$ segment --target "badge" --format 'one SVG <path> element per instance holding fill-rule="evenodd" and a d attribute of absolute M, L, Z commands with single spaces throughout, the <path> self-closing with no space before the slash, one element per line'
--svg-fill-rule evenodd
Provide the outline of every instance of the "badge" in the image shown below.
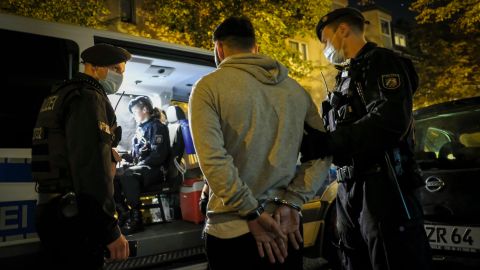
<path fill-rule="evenodd" d="M 383 88 L 392 90 L 397 89 L 400 85 L 400 78 L 399 74 L 385 74 L 387 75 L 382 75 L 382 84 Z"/>
<path fill-rule="evenodd" d="M 157 135 L 156 134 L 155 139 L 156 144 L 161 144 L 163 141 L 163 136 L 161 135 Z"/>
<path fill-rule="evenodd" d="M 58 96 L 53 96 L 46 98 L 43 102 L 40 111 L 41 112 L 43 112 L 53 110 L 55 103 L 58 98 Z"/>

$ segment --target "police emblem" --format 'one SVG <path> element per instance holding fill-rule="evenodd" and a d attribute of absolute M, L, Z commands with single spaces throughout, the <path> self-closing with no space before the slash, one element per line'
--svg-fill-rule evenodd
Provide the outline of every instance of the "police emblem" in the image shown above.
<path fill-rule="evenodd" d="M 399 74 L 389 74 L 385 75 L 382 75 L 382 84 L 383 88 L 393 90 L 393 89 L 397 89 L 400 85 L 401 83 Z"/>
<path fill-rule="evenodd" d="M 155 139 L 156 144 L 161 144 L 163 140 L 163 136 L 161 135 L 157 135 L 156 134 Z"/>

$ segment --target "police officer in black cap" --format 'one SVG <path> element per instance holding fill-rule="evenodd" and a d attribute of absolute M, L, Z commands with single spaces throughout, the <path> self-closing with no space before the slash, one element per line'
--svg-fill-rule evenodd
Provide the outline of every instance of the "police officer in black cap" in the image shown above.
<path fill-rule="evenodd" d="M 54 87 L 50 95 L 43 101 L 33 133 L 32 160 L 32 174 L 37 183 L 38 203 L 36 214 L 36 228 L 42 244 L 42 257 L 46 269 L 101 269 L 104 263 L 105 250 L 110 253 L 110 260 L 123 260 L 129 257 L 128 242 L 119 230 L 115 216 L 115 204 L 113 198 L 113 179 L 118 155 L 113 149 L 120 139 L 121 131 L 116 125 L 116 117 L 107 95 L 115 93 L 121 85 L 126 62 L 132 57 L 125 49 L 106 44 L 98 44 L 83 51 L 81 57 L 85 66 L 84 73 L 78 73 L 72 79 Z"/>
<path fill-rule="evenodd" d="M 125 209 L 125 207 L 119 207 L 119 214 L 126 217 L 121 228 L 125 234 L 130 234 L 143 230 L 140 196 L 141 192 L 156 187 L 167 187 L 167 176 L 166 172 L 170 154 L 170 145 L 168 128 L 160 122 L 160 111 L 153 107 L 151 100 L 146 96 L 139 96 L 130 101 L 129 105 L 129 109 L 138 124 L 135 136 L 132 140 L 132 152 L 131 156 L 134 166 L 127 168 L 120 177 L 121 188 L 128 204 L 132 210 Z M 129 215 L 124 215 L 127 210 Z"/>
<path fill-rule="evenodd" d="M 337 227 L 343 267 L 347 269 L 430 269 L 430 255 L 429 246 L 423 226 L 422 212 L 413 190 L 420 185 L 415 173 L 415 163 L 413 159 L 413 133 L 412 96 L 418 84 L 418 78 L 411 61 L 398 56 L 390 50 L 377 47 L 374 43 L 366 42 L 364 35 L 365 19 L 360 11 L 352 8 L 340 8 L 322 17 L 315 31 L 325 48 L 323 52 L 326 58 L 339 69 L 334 90 L 328 94 L 328 100 L 322 104 L 323 115 L 328 133 L 322 133 L 308 127 L 303 147 L 313 149 L 304 159 L 330 155 L 334 156 L 334 164 L 338 166 L 337 177 L 339 184 L 337 199 Z"/>

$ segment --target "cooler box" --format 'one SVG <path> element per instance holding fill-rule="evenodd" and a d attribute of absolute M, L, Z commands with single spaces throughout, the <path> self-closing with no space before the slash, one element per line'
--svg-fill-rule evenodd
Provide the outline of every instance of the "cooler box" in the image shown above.
<path fill-rule="evenodd" d="M 200 210 L 199 206 L 199 202 L 204 184 L 204 181 L 200 179 L 185 179 L 183 184 L 180 190 L 180 204 L 182 216 L 183 220 L 192 222 L 198 224 L 204 221 L 204 217 Z"/>

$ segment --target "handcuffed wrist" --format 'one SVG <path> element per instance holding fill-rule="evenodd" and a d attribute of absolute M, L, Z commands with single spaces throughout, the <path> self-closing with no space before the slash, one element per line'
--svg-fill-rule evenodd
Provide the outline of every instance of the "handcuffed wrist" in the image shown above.
<path fill-rule="evenodd" d="M 273 203 L 277 205 L 282 205 L 287 206 L 293 209 L 299 211 L 297 212 L 301 212 L 301 207 L 298 205 L 294 203 L 288 201 L 284 199 L 281 199 L 277 197 L 273 198 L 271 198 L 266 200 L 265 203 Z"/>

